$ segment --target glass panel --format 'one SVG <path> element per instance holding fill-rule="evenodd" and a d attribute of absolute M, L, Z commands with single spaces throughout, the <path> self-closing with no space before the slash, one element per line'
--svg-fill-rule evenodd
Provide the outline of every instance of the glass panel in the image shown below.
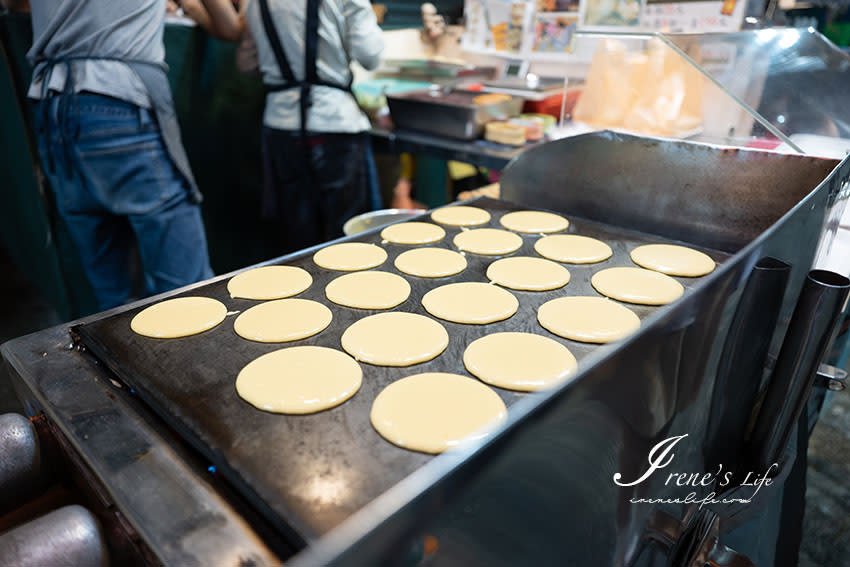
<path fill-rule="evenodd" d="M 694 45 L 675 46 L 660 34 L 631 33 L 580 32 L 576 34 L 574 51 L 559 63 L 560 72 L 565 74 L 565 102 L 557 135 L 564 136 L 600 129 L 618 130 L 636 134 L 690 140 L 742 147 L 774 147 L 788 141 L 781 132 L 759 116 L 754 109 L 728 91 L 711 75 L 697 66 L 696 61 L 712 61 L 702 52 L 694 52 Z"/>
<path fill-rule="evenodd" d="M 810 29 L 766 29 L 727 34 L 668 34 L 665 39 L 687 53 L 709 74 L 727 90 L 763 116 L 770 125 L 787 136 L 793 145 L 778 147 L 784 149 L 799 147 L 803 152 L 828 157 L 842 158 L 850 147 L 850 106 L 846 101 L 846 93 L 850 91 L 850 58 L 822 35 Z M 764 135 L 757 123 L 753 131 L 756 136 Z"/>

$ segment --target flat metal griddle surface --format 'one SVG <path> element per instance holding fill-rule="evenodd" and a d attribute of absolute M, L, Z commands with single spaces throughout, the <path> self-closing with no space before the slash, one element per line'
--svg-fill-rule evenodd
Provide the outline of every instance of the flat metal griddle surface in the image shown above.
<path fill-rule="evenodd" d="M 566 295 L 598 295 L 589 283 L 593 273 L 612 266 L 632 266 L 628 251 L 641 244 L 665 241 L 654 237 L 568 216 L 571 222 L 567 232 L 600 238 L 611 246 L 615 254 L 605 262 L 586 265 L 567 265 L 572 279 L 565 288 L 548 292 L 513 292 L 519 300 L 519 311 L 506 321 L 480 326 L 441 322 L 451 335 L 447 350 L 432 361 L 401 369 L 362 364 L 364 379 L 360 392 L 341 406 L 312 415 L 290 416 L 261 412 L 239 398 L 234 385 L 237 374 L 246 364 L 263 354 L 288 346 L 318 345 L 341 349 L 340 338 L 345 329 L 360 318 L 384 311 L 351 309 L 328 302 L 323 293 L 328 282 L 343 273 L 320 269 L 312 260 L 312 253 L 297 253 L 280 263 L 302 267 L 313 276 L 313 286 L 298 296 L 326 303 L 334 315 L 330 327 L 314 337 L 289 343 L 265 344 L 244 340 L 233 332 L 234 314 L 214 329 L 195 336 L 169 340 L 145 338 L 130 331 L 130 320 L 142 307 L 84 324 L 76 329 L 84 344 L 126 384 L 136 390 L 164 419 L 212 461 L 225 476 L 296 543 L 310 543 L 434 457 L 399 448 L 382 439 L 371 426 L 369 416 L 373 400 L 387 384 L 411 374 L 433 371 L 467 374 L 461 361 L 465 347 L 477 338 L 499 331 L 527 331 L 550 337 L 566 345 L 579 361 L 596 347 L 555 337 L 537 323 L 537 308 L 548 300 Z M 395 256 L 413 247 L 381 242 L 379 229 L 346 240 L 378 243 L 388 251 L 388 260 L 377 269 L 401 274 L 412 287 L 410 298 L 393 310 L 427 314 L 421 306 L 422 295 L 439 286 L 457 281 L 486 281 L 486 267 L 497 258 L 468 254 L 468 269 L 454 277 L 433 279 L 408 276 L 394 269 Z M 212 297 L 221 301 L 233 312 L 240 312 L 260 302 L 229 297 L 224 278 L 183 294 Z M 493 216 L 488 226 L 500 228 L 499 218 L 507 212 L 526 208 L 484 197 L 468 203 L 488 210 Z M 539 236 L 523 235 L 523 247 L 512 255 L 538 256 L 532 247 Z M 434 246 L 450 248 L 459 228 L 445 227 L 448 236 Z M 509 407 L 524 394 L 495 389 Z M 629 305 L 643 319 L 657 308 Z M 729 255 L 702 249 L 720 263 Z M 699 278 L 676 278 L 689 289 Z"/>

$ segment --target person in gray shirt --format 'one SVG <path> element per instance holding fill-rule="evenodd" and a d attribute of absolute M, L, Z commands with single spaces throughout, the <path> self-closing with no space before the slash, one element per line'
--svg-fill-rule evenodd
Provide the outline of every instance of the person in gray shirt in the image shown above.
<path fill-rule="evenodd" d="M 130 261 L 134 246 L 139 248 L 147 292 L 154 295 L 213 276 L 199 205 L 201 199 L 180 138 L 165 67 L 163 35 L 166 0 L 31 0 L 34 42 L 28 56 L 35 68 L 28 95 L 36 101 L 34 119 L 42 165 L 56 198 L 57 207 L 68 228 L 101 309 L 107 309 L 129 301 L 132 287 Z"/>

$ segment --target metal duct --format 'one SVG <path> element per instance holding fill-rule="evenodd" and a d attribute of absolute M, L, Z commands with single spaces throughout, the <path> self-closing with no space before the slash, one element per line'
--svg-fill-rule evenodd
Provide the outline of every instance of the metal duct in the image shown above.
<path fill-rule="evenodd" d="M 850 279 L 835 273 L 823 270 L 812 270 L 808 275 L 790 323 L 772 376 L 752 434 L 751 445 L 755 460 L 755 470 L 766 471 L 778 459 L 787 443 L 792 430 L 810 394 L 816 378 L 818 367 L 832 340 L 839 315 L 844 309 L 850 289 Z"/>

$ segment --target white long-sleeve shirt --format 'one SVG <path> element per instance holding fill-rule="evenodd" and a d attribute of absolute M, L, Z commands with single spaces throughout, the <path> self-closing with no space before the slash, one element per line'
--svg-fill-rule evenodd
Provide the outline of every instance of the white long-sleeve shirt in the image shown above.
<path fill-rule="evenodd" d="M 384 44 L 374 13 L 368 0 L 322 0 L 319 12 L 319 40 L 317 58 L 317 73 L 321 80 L 345 86 L 351 79 L 350 63 L 356 61 L 367 69 L 374 69 L 380 62 Z M 369 122 L 350 93 L 330 87 L 314 86 L 312 90 L 313 103 L 308 115 L 307 130 L 313 132 L 353 133 L 369 130 Z M 304 78 L 304 36 L 306 12 L 306 0 L 268 0 L 270 12 L 290 66 L 297 80 Z M 284 130 L 298 130 L 300 125 L 299 110 L 299 88 L 267 93 L 263 122 L 267 127 Z M 247 9 L 246 22 L 257 46 L 260 70 L 266 84 L 280 84 L 284 81 L 265 33 L 257 0 L 252 0 Z"/>

